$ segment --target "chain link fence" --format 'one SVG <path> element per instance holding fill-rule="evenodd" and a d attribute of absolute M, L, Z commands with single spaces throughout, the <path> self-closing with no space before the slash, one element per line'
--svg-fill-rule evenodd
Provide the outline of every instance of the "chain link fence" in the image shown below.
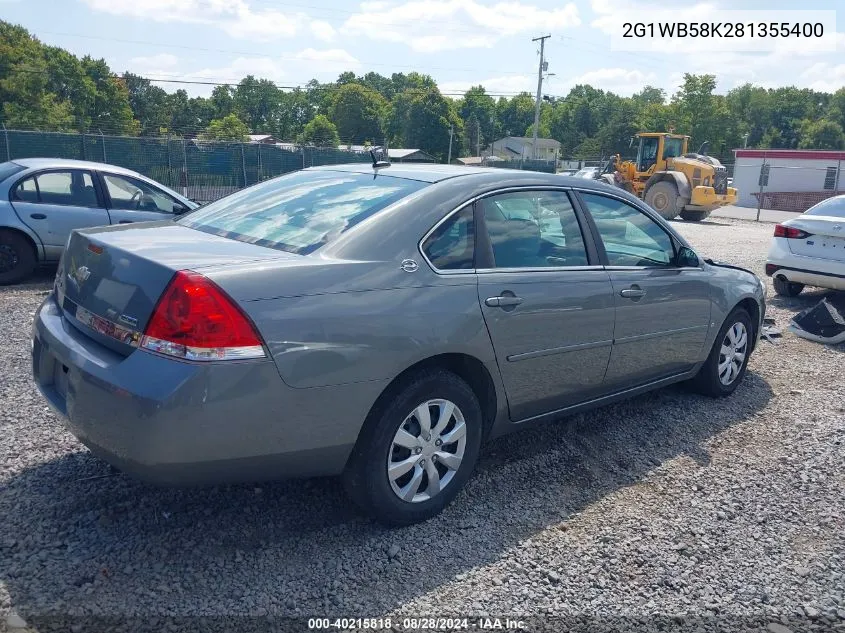
<path fill-rule="evenodd" d="M 188 139 L 120 136 L 4 130 L 0 134 L 0 160 L 42 157 L 85 160 L 106 163 L 131 169 L 151 178 L 199 202 L 209 202 L 242 188 L 279 175 L 312 166 L 371 161 L 370 153 L 330 148 L 299 146 L 293 144 L 273 145 L 254 143 L 208 142 Z"/>
<path fill-rule="evenodd" d="M 817 164 L 823 161 L 813 161 L 813 164 L 775 164 L 763 158 L 762 162 L 751 162 L 743 161 L 736 164 L 734 185 L 739 191 L 739 206 L 756 207 L 759 215 L 760 209 L 787 211 L 801 213 L 825 199 L 845 193 L 845 186 L 842 161 L 833 161 L 832 165 Z"/>
<path fill-rule="evenodd" d="M 85 133 L 68 133 L 10 130 L 0 129 L 0 161 L 27 158 L 61 158 L 102 162 L 134 170 L 163 184 L 198 202 L 210 202 L 245 187 L 286 173 L 313 166 L 360 162 L 368 163 L 372 160 L 368 151 L 305 146 L 289 143 L 216 142 L 172 137 L 135 137 Z M 523 160 L 484 161 L 487 166 L 555 173 L 557 165 L 555 161 Z"/>

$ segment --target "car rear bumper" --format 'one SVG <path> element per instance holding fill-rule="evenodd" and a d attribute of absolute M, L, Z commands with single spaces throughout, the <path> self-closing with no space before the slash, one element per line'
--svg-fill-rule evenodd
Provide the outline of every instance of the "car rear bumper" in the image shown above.
<path fill-rule="evenodd" d="M 767 258 L 766 273 L 769 277 L 781 277 L 789 281 L 812 286 L 840 290 L 845 290 L 845 262 L 797 255 L 790 250 L 785 238 L 773 238 Z"/>
<path fill-rule="evenodd" d="M 51 294 L 38 310 L 33 326 L 32 359 L 34 381 L 51 406 L 65 418 L 67 428 L 95 454 L 137 478 L 153 482 L 177 485 L 223 483 L 337 474 L 342 471 L 367 412 L 383 384 L 345 385 L 330 388 L 292 389 L 284 385 L 272 360 L 210 363 L 186 363 L 139 350 L 124 357 L 105 348 L 75 329 L 63 316 Z"/>

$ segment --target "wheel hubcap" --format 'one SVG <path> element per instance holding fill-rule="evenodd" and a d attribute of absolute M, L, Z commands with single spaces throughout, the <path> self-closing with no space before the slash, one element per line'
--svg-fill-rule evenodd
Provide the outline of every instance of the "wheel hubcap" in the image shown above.
<path fill-rule="evenodd" d="M 748 344 L 748 332 L 743 322 L 737 322 L 728 330 L 722 343 L 720 350 L 718 370 L 720 382 L 726 386 L 732 384 L 738 376 L 746 359 Z"/>
<path fill-rule="evenodd" d="M 452 401 L 440 399 L 433 399 L 420 404 L 407 416 L 399 427 L 393 439 L 387 461 L 387 475 L 394 493 L 403 501 L 417 503 L 429 500 L 438 494 L 451 483 L 460 467 L 466 446 L 466 425 L 461 411 Z"/>
<path fill-rule="evenodd" d="M 668 198 L 665 194 L 659 193 L 653 199 L 655 209 L 660 210 L 665 210 L 668 205 Z"/>
<path fill-rule="evenodd" d="M 17 265 L 19 260 L 17 252 L 10 246 L 6 244 L 0 244 L 0 272 L 7 272 L 13 270 Z"/>

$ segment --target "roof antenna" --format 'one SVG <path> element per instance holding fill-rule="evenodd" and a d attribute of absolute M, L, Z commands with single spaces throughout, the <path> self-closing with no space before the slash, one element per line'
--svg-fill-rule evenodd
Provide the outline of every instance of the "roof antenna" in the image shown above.
<path fill-rule="evenodd" d="M 392 164 L 387 160 L 378 160 L 377 158 L 376 151 L 378 150 L 382 151 L 382 155 L 386 157 L 383 147 L 379 146 L 370 149 L 369 152 L 371 156 L 372 160 L 372 167 L 375 169 L 386 167 L 388 167 Z"/>

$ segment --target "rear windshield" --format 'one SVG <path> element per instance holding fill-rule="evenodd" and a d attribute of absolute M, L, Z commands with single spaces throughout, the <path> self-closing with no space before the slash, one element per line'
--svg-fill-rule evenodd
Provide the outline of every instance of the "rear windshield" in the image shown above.
<path fill-rule="evenodd" d="M 190 213 L 177 221 L 183 225 L 217 235 L 303 255 L 310 253 L 335 239 L 345 231 L 393 203 L 423 188 L 429 183 L 380 175 L 322 171 L 301 171 L 270 180 L 235 193 Z"/>
<path fill-rule="evenodd" d="M 827 199 L 819 203 L 805 212 L 805 215 L 825 216 L 841 218 L 845 218 L 845 197 L 836 197 Z"/>
<path fill-rule="evenodd" d="M 24 167 L 16 163 L 12 162 L 4 162 L 0 164 L 0 181 L 4 180 L 9 177 L 25 169 Z"/>

